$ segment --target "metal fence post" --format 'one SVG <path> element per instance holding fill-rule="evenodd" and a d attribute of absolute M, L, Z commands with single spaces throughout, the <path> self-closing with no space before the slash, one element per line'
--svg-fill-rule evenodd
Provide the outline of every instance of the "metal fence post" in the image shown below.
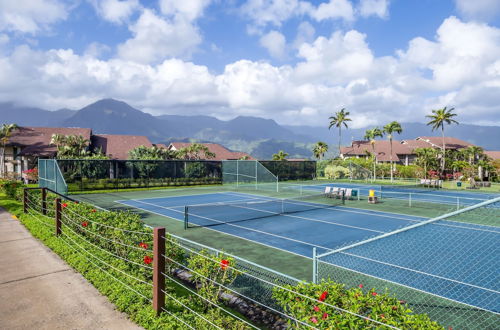
<path fill-rule="evenodd" d="M 46 188 L 42 188 L 41 191 L 41 200 L 42 214 L 45 215 L 47 214 L 47 208 L 46 203 L 47 193 Z"/>
<path fill-rule="evenodd" d="M 61 198 L 56 198 L 55 203 L 56 203 L 55 208 L 55 232 L 56 236 L 59 236 L 61 233 L 61 215 L 62 211 L 61 204 Z"/>
<path fill-rule="evenodd" d="M 164 276 L 165 268 L 165 227 L 154 227 L 153 248 L 153 308 L 156 312 L 157 315 L 159 315 L 164 307 L 165 303 L 165 274 Z"/>
<path fill-rule="evenodd" d="M 25 187 L 23 190 L 23 213 L 27 213 L 27 190 Z"/>
<path fill-rule="evenodd" d="M 313 284 L 317 284 L 317 251 L 316 247 L 313 247 L 313 271 L 312 280 Z"/>

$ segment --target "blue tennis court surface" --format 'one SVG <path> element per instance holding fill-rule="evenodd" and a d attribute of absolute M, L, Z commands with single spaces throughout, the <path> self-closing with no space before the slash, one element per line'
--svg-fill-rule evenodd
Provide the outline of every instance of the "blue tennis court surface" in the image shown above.
<path fill-rule="evenodd" d="M 444 220 L 408 231 L 408 236 L 396 236 L 329 256 L 321 261 L 349 269 L 378 278 L 405 285 L 449 299 L 492 311 L 499 311 L 500 303 L 497 298 L 500 290 L 498 278 L 485 277 L 482 268 L 500 267 L 500 261 L 495 257 L 498 252 L 500 228 Z M 238 215 L 239 211 L 224 206 L 228 204 L 248 203 L 246 207 L 252 208 L 252 203 L 258 203 L 264 200 L 274 201 L 279 199 L 237 192 L 213 193 L 117 201 L 122 204 L 181 221 L 184 221 L 185 205 L 194 206 L 189 215 L 189 222 L 205 226 L 213 222 L 214 226 L 209 229 L 267 246 L 310 258 L 314 247 L 321 254 L 427 220 L 427 218 L 408 215 L 352 208 L 340 205 L 330 208 L 319 208 L 290 214 L 268 215 L 265 208 L 258 210 L 266 217 L 250 220 L 225 223 Z M 482 239 L 470 245 L 471 249 L 459 265 L 450 263 L 447 258 L 452 250 L 460 251 L 460 244 L 466 240 L 474 242 L 476 236 Z M 496 250 L 485 250 L 483 245 L 485 235 L 490 235 L 490 242 L 497 246 Z M 453 234 L 455 246 L 450 246 L 444 238 Z M 311 191 L 323 189 L 318 186 L 311 186 Z M 401 237 L 407 237 L 407 240 L 397 241 Z M 425 250 L 425 246 L 432 246 L 432 249 Z M 450 285 L 456 288 L 450 291 Z"/>
<path fill-rule="evenodd" d="M 312 247 L 317 247 L 318 253 L 322 253 L 340 246 L 382 234 L 424 220 L 426 218 L 366 210 L 353 209 L 341 206 L 331 208 L 310 210 L 298 213 L 269 216 L 264 218 L 225 224 L 217 221 L 229 221 L 232 213 L 224 207 L 223 214 L 213 213 L 213 209 L 209 208 L 190 214 L 190 222 L 197 223 L 204 226 L 207 222 L 207 218 L 214 219 L 215 226 L 211 229 L 307 257 L 312 257 Z M 233 192 L 207 194 L 118 201 L 120 203 L 157 214 L 169 217 L 184 222 L 184 211 L 185 205 L 191 205 L 261 201 L 265 199 L 273 200 L 273 198 Z"/>

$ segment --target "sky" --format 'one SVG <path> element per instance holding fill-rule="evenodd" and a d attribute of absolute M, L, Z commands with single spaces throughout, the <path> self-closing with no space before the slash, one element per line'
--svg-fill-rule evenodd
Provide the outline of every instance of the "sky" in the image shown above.
<path fill-rule="evenodd" d="M 239 115 L 271 118 L 282 124 L 325 126 L 331 115 L 343 108 L 350 112 L 352 128 L 382 125 L 394 120 L 402 122 L 427 122 L 425 116 L 444 106 L 454 107 L 461 123 L 500 126 L 500 0 L 169 0 L 0 0 L 0 101 L 52 110 L 63 108 L 77 109 L 103 98 L 115 98 L 152 114 L 210 115 L 222 119 L 231 119 Z"/>

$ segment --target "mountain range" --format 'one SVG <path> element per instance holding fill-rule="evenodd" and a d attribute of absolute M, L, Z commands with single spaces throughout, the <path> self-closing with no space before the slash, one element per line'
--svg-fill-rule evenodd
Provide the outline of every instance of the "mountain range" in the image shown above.
<path fill-rule="evenodd" d="M 219 143 L 233 150 L 245 151 L 260 159 L 268 159 L 279 150 L 285 150 L 292 158 L 310 158 L 312 146 L 316 141 L 324 141 L 330 144 L 330 149 L 335 149 L 338 142 L 338 130 L 328 130 L 326 119 L 324 127 L 304 126 L 283 126 L 270 119 L 240 116 L 228 121 L 223 121 L 211 116 L 194 116 L 168 115 L 154 116 L 134 108 L 124 102 L 111 99 L 103 99 L 77 110 L 61 109 L 55 112 L 33 107 L 19 107 L 12 103 L 0 103 L 0 123 L 15 123 L 21 126 L 85 127 L 90 128 L 95 133 L 145 135 L 154 143 L 168 143 L 174 141 L 191 141 Z M 446 126 L 446 135 L 461 139 L 490 150 L 500 150 L 500 127 L 462 124 Z M 419 136 L 435 136 L 439 134 L 423 123 L 402 123 L 403 133 L 394 139 L 412 139 Z M 354 129 L 343 130 L 343 144 L 350 144 L 350 140 L 361 140 L 367 127 Z"/>

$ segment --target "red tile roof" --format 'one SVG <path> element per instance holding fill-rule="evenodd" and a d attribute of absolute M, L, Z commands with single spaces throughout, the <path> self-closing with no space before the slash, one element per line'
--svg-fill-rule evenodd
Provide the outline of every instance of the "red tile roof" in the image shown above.
<path fill-rule="evenodd" d="M 153 145 L 148 138 L 144 136 L 126 135 L 98 134 L 94 134 L 91 139 L 94 150 L 101 148 L 103 153 L 107 155 L 110 159 L 128 159 L 128 152 L 136 147 L 141 146 L 152 147 Z"/>
<path fill-rule="evenodd" d="M 496 160 L 500 159 L 500 151 L 484 151 L 484 155 L 485 153 L 486 155 L 494 160 Z"/>
<path fill-rule="evenodd" d="M 20 155 L 28 155 L 40 157 L 55 157 L 57 150 L 56 146 L 49 145 L 53 134 L 70 135 L 82 136 L 85 139 L 90 141 L 91 129 L 87 128 L 74 128 L 52 127 L 21 127 L 14 131 L 9 141 L 8 145 L 13 146 L 24 147 L 20 153 Z"/>
<path fill-rule="evenodd" d="M 219 144 L 211 143 L 200 143 L 207 147 L 209 151 L 215 154 L 215 158 L 211 158 L 210 160 L 237 160 L 243 157 L 248 156 L 250 160 L 255 159 L 248 154 L 243 152 L 235 152 L 231 151 L 223 146 Z M 172 142 L 168 148 L 172 150 L 177 150 L 191 146 L 194 143 L 178 142 Z"/>

